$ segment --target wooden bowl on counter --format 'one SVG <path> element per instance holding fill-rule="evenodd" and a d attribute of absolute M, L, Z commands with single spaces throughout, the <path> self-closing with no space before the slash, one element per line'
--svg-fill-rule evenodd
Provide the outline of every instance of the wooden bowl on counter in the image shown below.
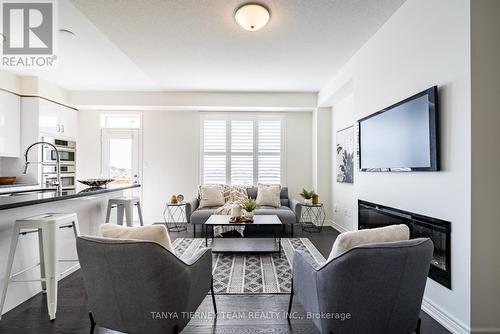
<path fill-rule="evenodd" d="M 14 176 L 6 176 L 4 177 L 0 177 L 0 185 L 12 185 L 16 181 L 16 177 Z"/>

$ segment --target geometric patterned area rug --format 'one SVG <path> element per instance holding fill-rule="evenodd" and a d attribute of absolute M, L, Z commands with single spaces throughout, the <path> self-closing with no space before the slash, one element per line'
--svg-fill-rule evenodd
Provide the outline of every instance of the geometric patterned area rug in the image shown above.
<path fill-rule="evenodd" d="M 231 254 L 221 253 L 213 254 L 213 266 L 214 288 L 214 294 L 289 294 L 291 290 L 293 255 L 295 250 L 300 250 L 309 254 L 316 262 L 320 263 L 326 260 L 314 246 L 308 238 L 281 238 L 282 254 L 281 258 L 276 254 Z M 177 256 L 183 259 L 188 259 L 200 248 L 205 248 L 205 238 L 178 238 L 172 243 Z M 210 248 L 211 239 L 208 244 Z"/>

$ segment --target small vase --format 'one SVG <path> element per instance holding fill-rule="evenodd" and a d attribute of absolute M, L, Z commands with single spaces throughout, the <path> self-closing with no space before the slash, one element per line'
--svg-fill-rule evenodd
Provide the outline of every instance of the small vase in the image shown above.
<path fill-rule="evenodd" d="M 254 212 L 252 211 L 250 212 L 246 212 L 246 216 L 252 218 L 254 216 Z"/>
<path fill-rule="evenodd" d="M 316 194 L 315 193 L 312 197 L 312 203 L 313 205 L 317 205 L 319 202 L 319 196 Z"/>
<path fill-rule="evenodd" d="M 304 199 L 303 204 L 308 205 L 312 205 L 312 199 Z"/>
<path fill-rule="evenodd" d="M 231 216 L 234 217 L 240 217 L 241 215 L 241 209 L 240 205 L 235 204 L 235 205 L 232 206 L 231 211 Z"/>

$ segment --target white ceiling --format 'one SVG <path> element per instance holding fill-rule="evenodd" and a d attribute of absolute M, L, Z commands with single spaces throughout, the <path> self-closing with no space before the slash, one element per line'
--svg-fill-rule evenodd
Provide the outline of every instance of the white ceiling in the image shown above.
<path fill-rule="evenodd" d="M 59 0 L 58 4 L 59 20 L 59 28 L 69 29 L 76 34 L 75 38 L 59 33 L 58 48 L 56 52 L 58 59 L 56 68 L 37 70 L 12 70 L 13 73 L 23 75 L 34 75 L 39 76 L 64 88 L 74 90 L 132 90 L 139 89 L 148 90 L 157 89 L 157 85 L 140 69 L 78 10 L 73 6 L 69 0 Z"/>
<path fill-rule="evenodd" d="M 22 72 L 26 74 L 36 74 L 65 88 L 76 90 L 149 90 L 200 91 L 317 92 L 379 28 L 401 5 L 405 0 L 262 0 L 270 8 L 272 15 L 270 23 L 258 32 L 249 32 L 237 26 L 232 15 L 242 0 L 70 0 L 60 0 L 60 28 L 72 29 L 76 34 L 76 38 L 61 38 L 59 48 L 59 65 L 57 69 L 43 72 Z"/>

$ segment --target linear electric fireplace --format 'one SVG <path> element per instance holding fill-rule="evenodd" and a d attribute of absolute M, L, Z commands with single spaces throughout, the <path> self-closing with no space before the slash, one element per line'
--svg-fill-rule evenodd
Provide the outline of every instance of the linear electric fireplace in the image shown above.
<path fill-rule="evenodd" d="M 429 277 L 447 288 L 451 289 L 451 252 L 450 243 L 451 223 L 446 221 L 413 213 L 360 200 L 358 200 L 358 228 L 361 229 L 381 227 L 397 224 L 406 224 L 410 230 L 410 238 L 428 237 L 434 242 L 434 251 L 429 272 Z"/>

